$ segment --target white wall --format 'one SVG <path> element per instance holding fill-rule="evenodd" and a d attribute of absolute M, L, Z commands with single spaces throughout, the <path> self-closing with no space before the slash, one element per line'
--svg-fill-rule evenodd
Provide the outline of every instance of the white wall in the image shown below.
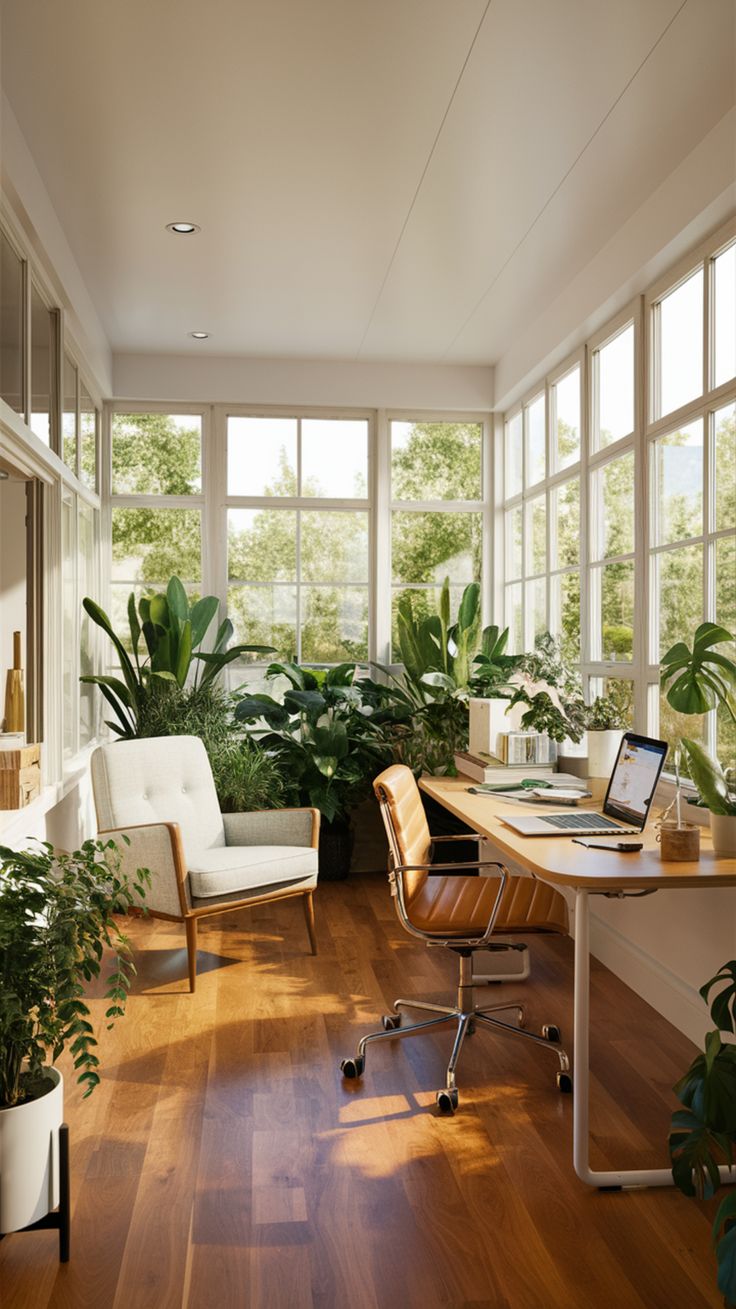
<path fill-rule="evenodd" d="M 226 357 L 205 354 L 194 360 L 191 355 L 159 355 L 115 354 L 113 362 L 113 390 L 116 399 L 232 403 L 261 405 L 272 404 L 387 408 L 443 409 L 452 411 L 487 412 L 493 408 L 493 370 L 487 367 L 388 363 L 384 364 L 336 361 Z"/>

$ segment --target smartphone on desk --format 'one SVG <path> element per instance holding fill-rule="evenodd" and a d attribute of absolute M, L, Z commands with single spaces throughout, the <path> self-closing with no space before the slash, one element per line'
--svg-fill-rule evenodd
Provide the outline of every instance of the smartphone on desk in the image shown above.
<path fill-rule="evenodd" d="M 610 850 L 620 852 L 640 852 L 643 848 L 643 842 L 616 840 L 605 841 L 579 837 L 574 837 L 573 842 L 581 845 L 587 848 Z"/>

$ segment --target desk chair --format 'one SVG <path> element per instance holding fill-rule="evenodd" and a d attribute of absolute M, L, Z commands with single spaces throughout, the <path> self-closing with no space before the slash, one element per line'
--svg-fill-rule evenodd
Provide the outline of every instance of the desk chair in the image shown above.
<path fill-rule="evenodd" d="M 129 841 L 118 844 L 124 868 L 149 867 L 153 880 L 143 903 L 152 916 L 181 921 L 185 924 L 190 992 L 196 989 L 197 924 L 202 917 L 279 899 L 301 897 L 312 953 L 317 954 L 312 896 L 317 885 L 319 812 L 311 808 L 221 814 L 208 756 L 201 740 L 188 735 L 120 741 L 97 748 L 92 755 L 91 774 L 100 837 L 119 838 L 124 834 Z"/>
<path fill-rule="evenodd" d="M 343 1061 L 340 1068 L 347 1079 L 363 1076 L 367 1044 L 421 1033 L 452 1022 L 457 1030 L 447 1070 L 445 1089 L 437 1092 L 436 1101 L 442 1113 L 454 1113 L 459 1101 L 454 1074 L 465 1038 L 477 1028 L 518 1035 L 555 1055 L 558 1061 L 557 1086 L 562 1091 L 572 1090 L 569 1059 L 560 1045 L 560 1028 L 551 1024 L 544 1025 L 539 1036 L 524 1029 L 524 1006 L 517 1003 L 477 1006 L 472 970 L 473 950 L 494 947 L 491 940 L 495 928 L 505 934 L 548 932 L 568 934 L 568 919 L 565 899 L 552 888 L 530 877 L 512 876 L 502 864 L 490 861 L 431 864 L 433 847 L 440 842 L 452 842 L 456 837 L 431 838 L 416 781 L 407 766 L 392 765 L 373 781 L 389 842 L 389 880 L 399 920 L 407 932 L 431 946 L 443 946 L 459 956 L 459 979 L 456 1006 L 446 1006 L 413 999 L 396 999 L 393 1013 L 383 1016 L 383 1030 L 360 1039 L 356 1056 Z M 408 1009 L 435 1015 L 425 1021 L 402 1027 L 402 1011 Z M 517 1010 L 517 1026 L 491 1015 L 504 1010 Z M 467 876 L 471 868 L 482 876 Z"/>

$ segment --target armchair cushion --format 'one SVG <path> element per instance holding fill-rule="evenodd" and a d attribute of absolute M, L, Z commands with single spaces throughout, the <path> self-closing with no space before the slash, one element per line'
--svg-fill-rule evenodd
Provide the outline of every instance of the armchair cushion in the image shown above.
<path fill-rule="evenodd" d="M 231 846 L 200 851 L 188 860 L 189 881 L 193 897 L 198 900 L 241 892 L 248 894 L 258 888 L 265 888 L 274 883 L 296 882 L 312 876 L 316 884 L 318 869 L 318 851 L 312 847 L 261 845 L 257 846 Z"/>
<path fill-rule="evenodd" d="M 91 771 L 99 829 L 123 828 L 129 825 L 175 822 L 179 824 L 185 851 L 225 846 L 224 828 L 207 753 L 201 739 L 189 736 L 166 737 L 125 740 L 98 747 L 91 757 Z"/>

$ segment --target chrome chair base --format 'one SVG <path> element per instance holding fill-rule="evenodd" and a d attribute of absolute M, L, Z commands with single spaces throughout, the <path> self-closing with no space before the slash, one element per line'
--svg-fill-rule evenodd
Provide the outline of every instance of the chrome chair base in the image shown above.
<path fill-rule="evenodd" d="M 393 1013 L 383 1017 L 383 1031 L 368 1034 L 359 1041 L 356 1056 L 341 1061 L 341 1071 L 346 1079 L 359 1079 L 364 1072 L 367 1046 L 371 1043 L 414 1036 L 451 1023 L 456 1023 L 456 1035 L 447 1068 L 445 1088 L 436 1094 L 436 1102 L 442 1113 L 454 1113 L 459 1103 L 455 1073 L 465 1038 L 478 1028 L 516 1035 L 537 1044 L 557 1057 L 559 1065 L 556 1077 L 558 1089 L 564 1092 L 573 1090 L 569 1058 L 560 1044 L 560 1032 L 556 1025 L 543 1025 L 540 1035 L 525 1030 L 525 1006 L 517 1002 L 507 1002 L 489 1006 L 475 1005 L 472 971 L 472 955 L 470 951 L 461 953 L 457 1006 L 447 1006 L 421 1000 L 399 998 L 394 1002 Z M 401 1013 L 405 1010 L 412 1010 L 435 1015 L 427 1020 L 401 1027 Z M 517 1026 L 490 1015 L 515 1009 L 517 1016 Z"/>

